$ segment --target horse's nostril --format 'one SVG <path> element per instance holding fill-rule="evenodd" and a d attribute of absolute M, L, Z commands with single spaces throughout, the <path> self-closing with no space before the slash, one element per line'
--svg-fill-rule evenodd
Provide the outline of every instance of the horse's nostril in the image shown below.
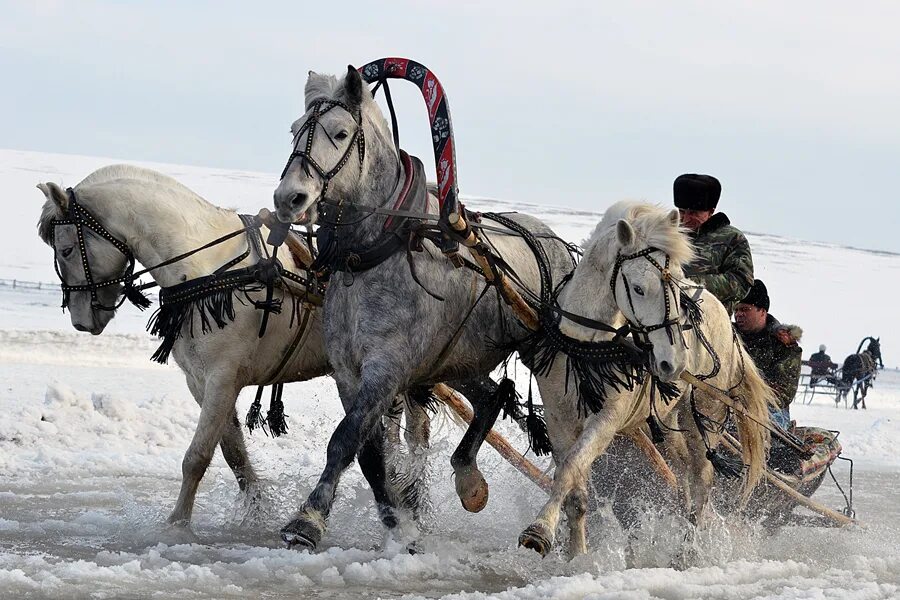
<path fill-rule="evenodd" d="M 664 360 L 660 362 L 660 369 L 665 373 L 670 373 L 674 370 L 671 364 L 667 361 Z"/>
<path fill-rule="evenodd" d="M 76 324 L 75 323 L 74 328 L 79 331 L 85 332 L 89 331 L 90 328 L 86 326 L 80 324 Z"/>
<path fill-rule="evenodd" d="M 305 203 L 307 198 L 307 193 L 299 192 L 294 195 L 291 202 L 292 206 L 296 207 L 300 206 Z"/>

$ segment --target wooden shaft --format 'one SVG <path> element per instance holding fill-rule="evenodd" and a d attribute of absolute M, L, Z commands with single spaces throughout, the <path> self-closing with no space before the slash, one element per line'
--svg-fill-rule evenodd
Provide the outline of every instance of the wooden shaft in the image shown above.
<path fill-rule="evenodd" d="M 536 466 L 515 449 L 505 438 L 492 429 L 487 433 L 486 440 L 499 454 L 539 487 L 549 494 L 552 485 L 552 480 Z M 434 389 L 435 395 L 451 408 L 454 412 L 469 425 L 474 418 L 473 412 L 455 392 L 444 384 L 438 384 Z"/>
<path fill-rule="evenodd" d="M 476 250 L 470 253 L 478 265 L 483 271 L 486 280 L 496 284 L 505 302 L 509 305 L 520 322 L 532 331 L 537 331 L 540 327 L 537 313 L 527 304 L 518 291 L 513 288 L 508 279 L 502 272 L 495 273 L 486 257 Z M 452 213 L 448 218 L 451 227 L 458 232 L 465 231 L 467 224 L 463 216 L 458 213 Z M 470 249 L 476 247 L 479 241 L 474 229 L 470 229 L 469 236 L 461 243 Z"/>
<path fill-rule="evenodd" d="M 824 506 L 803 495 L 792 488 L 766 467 L 764 474 L 767 481 L 789 496 L 803 506 L 843 526 L 847 525 L 860 524 L 860 522 L 856 520 Z M 727 432 L 723 432 L 723 442 L 732 452 L 741 455 L 741 443 Z"/>
<path fill-rule="evenodd" d="M 747 417 L 753 419 L 746 408 L 718 389 L 711 385 L 705 382 L 700 380 L 694 375 L 684 370 L 680 376 L 681 379 L 715 398 L 727 406 Z M 787 445 L 801 453 L 806 453 L 805 449 L 799 446 L 792 440 L 788 437 L 780 432 L 776 426 L 768 429 Z"/>
<path fill-rule="evenodd" d="M 655 446 L 641 428 L 634 428 L 622 434 L 630 438 L 635 444 L 645 455 L 650 462 L 653 468 L 663 479 L 672 490 L 677 492 L 679 488 L 676 477 Z"/>
<path fill-rule="evenodd" d="M 451 227 L 457 232 L 461 232 L 465 231 L 467 224 L 463 216 L 458 213 L 451 213 L 448 217 L 448 221 Z M 477 245 L 478 240 L 474 230 L 470 230 L 469 235 L 463 240 L 460 242 L 466 247 L 471 248 Z"/>

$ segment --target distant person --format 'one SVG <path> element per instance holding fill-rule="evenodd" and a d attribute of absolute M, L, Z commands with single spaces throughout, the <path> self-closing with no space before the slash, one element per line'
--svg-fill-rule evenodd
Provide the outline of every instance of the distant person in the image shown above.
<path fill-rule="evenodd" d="M 772 420 L 785 430 L 790 426 L 790 405 L 796 393 L 799 382 L 802 359 L 802 349 L 799 345 L 803 330 L 797 325 L 783 325 L 768 312 L 770 301 L 765 284 L 760 280 L 755 280 L 749 292 L 735 308 L 735 325 L 751 357 L 766 381 L 776 394 L 778 409 L 770 408 Z"/>
<path fill-rule="evenodd" d="M 830 356 L 826 353 L 827 347 L 823 344 L 819 346 L 819 351 L 811 355 L 809 360 L 809 364 L 811 371 L 810 382 L 810 386 L 815 386 L 820 380 L 825 379 L 830 383 L 834 383 L 833 371 L 837 368 L 837 364 L 832 362 Z"/>
<path fill-rule="evenodd" d="M 697 174 L 683 174 L 676 178 L 673 185 L 674 203 L 680 212 L 682 225 L 690 231 L 690 236 L 697 252 L 697 257 L 692 263 L 684 268 L 684 275 L 702 285 L 721 301 L 730 316 L 733 312 L 735 305 L 745 297 L 754 281 L 753 264 L 749 243 L 743 233 L 733 226 L 725 213 L 715 212 L 721 193 L 721 184 L 714 176 Z"/>

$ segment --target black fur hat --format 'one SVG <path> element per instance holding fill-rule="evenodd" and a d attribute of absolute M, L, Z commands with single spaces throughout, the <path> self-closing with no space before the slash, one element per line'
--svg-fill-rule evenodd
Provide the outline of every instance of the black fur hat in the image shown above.
<path fill-rule="evenodd" d="M 675 206 L 682 209 L 699 210 L 715 210 L 721 194 L 721 183 L 714 177 L 709 175 L 695 174 L 683 174 L 676 178 L 673 185 L 674 201 Z"/>
<path fill-rule="evenodd" d="M 749 291 L 741 303 L 749 304 L 768 311 L 770 305 L 770 301 L 766 286 L 761 280 L 756 279 Z"/>

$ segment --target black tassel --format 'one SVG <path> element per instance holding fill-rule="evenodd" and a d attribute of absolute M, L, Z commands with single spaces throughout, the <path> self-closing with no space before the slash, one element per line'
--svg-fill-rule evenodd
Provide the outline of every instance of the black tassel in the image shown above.
<path fill-rule="evenodd" d="M 655 416 L 651 414 L 647 418 L 648 427 L 650 428 L 651 438 L 654 444 L 659 444 L 664 442 L 664 433 L 657 420 Z"/>
<path fill-rule="evenodd" d="M 700 306 L 701 300 L 695 300 L 682 290 L 680 293 L 680 301 L 682 312 L 686 314 L 689 322 L 694 325 L 698 325 L 702 323 L 703 312 Z"/>
<path fill-rule="evenodd" d="M 127 284 L 125 287 L 125 298 L 140 310 L 143 311 L 151 306 L 151 302 L 148 297 L 144 294 L 132 284 Z"/>
<path fill-rule="evenodd" d="M 272 394 L 268 413 L 266 419 L 270 433 L 275 438 L 287 433 L 286 416 L 284 413 L 284 407 L 282 399 L 283 384 L 277 383 L 272 386 Z"/>
<path fill-rule="evenodd" d="M 536 407 L 533 402 L 531 382 L 529 379 L 529 389 L 526 404 L 527 413 L 525 424 L 531 449 L 538 456 L 550 455 L 553 450 L 546 424 L 542 414 L 542 407 Z"/>
<path fill-rule="evenodd" d="M 517 392 L 515 386 L 515 382 L 507 377 L 504 377 L 499 383 L 491 398 L 491 405 L 496 405 L 499 403 L 502 408 L 503 414 L 502 418 L 512 417 L 513 419 L 517 419 L 521 417 L 518 401 L 520 397 Z"/>
<path fill-rule="evenodd" d="M 258 386 L 256 396 L 254 401 L 251 405 L 246 416 L 245 423 L 250 433 L 257 427 L 264 428 L 265 422 L 261 416 L 261 397 L 265 386 Z"/>
<path fill-rule="evenodd" d="M 430 414 L 435 414 L 438 408 L 441 404 L 441 400 L 433 393 L 433 388 L 426 386 L 414 386 L 408 392 L 408 397 L 411 402 L 420 406 Z"/>
<path fill-rule="evenodd" d="M 655 377 L 653 379 L 653 383 L 663 399 L 666 405 L 681 396 L 681 391 L 675 382 L 664 382 Z"/>
<path fill-rule="evenodd" d="M 724 454 L 712 449 L 708 449 L 706 453 L 706 457 L 712 464 L 715 471 L 726 478 L 736 478 L 741 476 L 744 466 L 740 458 L 736 456 L 728 455 Z"/>
<path fill-rule="evenodd" d="M 565 336 L 559 329 L 556 317 L 557 326 L 547 326 L 525 339 L 518 349 L 522 361 L 535 373 L 541 375 L 548 374 L 558 358 L 566 361 L 566 392 L 571 378 L 577 387 L 579 413 L 583 416 L 602 409 L 608 391 L 633 390 L 635 383 L 641 376 L 641 359 L 625 346 L 613 341 L 587 342 Z M 542 323 L 548 322 L 549 317 L 542 317 Z"/>

